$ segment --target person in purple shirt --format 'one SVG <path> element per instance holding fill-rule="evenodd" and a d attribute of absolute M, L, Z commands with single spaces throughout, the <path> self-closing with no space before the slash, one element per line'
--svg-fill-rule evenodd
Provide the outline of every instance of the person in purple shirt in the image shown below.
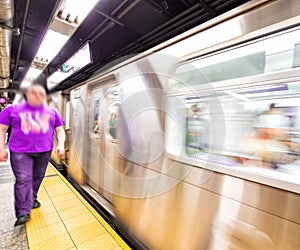
<path fill-rule="evenodd" d="M 15 178 L 15 183 L 14 188 L 16 221 L 15 226 L 26 223 L 30 218 L 30 214 L 32 209 L 40 207 L 41 203 L 37 199 L 37 194 L 42 181 L 44 177 L 47 166 L 50 159 L 53 145 L 54 130 L 55 131 L 58 143 L 54 153 L 59 155 L 63 155 L 65 151 L 64 146 L 65 139 L 64 124 L 63 120 L 57 111 L 45 105 L 46 95 L 45 89 L 39 85 L 32 85 L 26 92 L 26 102 L 9 106 L 4 109 L 0 114 L 0 161 L 7 161 L 8 157 L 8 153 L 5 149 L 5 143 L 6 133 L 9 126 L 12 128 L 10 139 L 8 146 L 10 153 L 10 162 Z"/>

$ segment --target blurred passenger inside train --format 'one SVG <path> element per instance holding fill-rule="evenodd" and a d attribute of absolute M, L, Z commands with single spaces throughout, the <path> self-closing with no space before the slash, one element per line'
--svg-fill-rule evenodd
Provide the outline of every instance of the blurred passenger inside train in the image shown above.
<path fill-rule="evenodd" d="M 97 120 L 94 120 L 94 124 L 93 128 L 94 136 L 97 137 L 99 132 L 99 128 L 100 129 L 98 118 Z"/>
<path fill-rule="evenodd" d="M 93 127 L 94 137 L 97 138 L 99 134 L 100 128 L 100 123 L 99 118 L 101 115 L 100 103 L 98 100 L 95 104 L 94 115 L 94 120 Z"/>
<path fill-rule="evenodd" d="M 118 120 L 117 122 L 117 117 L 116 113 L 112 112 L 110 115 L 109 124 L 109 128 L 110 134 L 114 140 L 115 139 L 117 138 L 117 126 Z"/>
<path fill-rule="evenodd" d="M 64 122 L 58 112 L 45 104 L 46 98 L 46 93 L 44 88 L 40 85 L 33 85 L 25 92 L 26 101 L 21 103 L 9 106 L 0 113 L 0 161 L 7 161 L 8 155 L 4 145 L 7 131 L 10 125 L 12 130 L 8 146 L 10 153 L 10 162 L 15 178 L 15 184 L 14 188 L 16 221 L 15 226 L 26 223 L 30 218 L 31 210 L 40 207 L 41 203 L 37 199 L 38 190 L 44 177 L 45 173 L 51 154 L 53 147 L 53 142 L 54 130 L 56 133 L 58 143 L 55 152 L 59 155 L 64 154 L 65 133 L 63 128 Z"/>
<path fill-rule="evenodd" d="M 187 134 L 187 138 L 186 142 L 187 146 L 190 150 L 206 150 L 208 147 L 208 133 L 209 135 L 208 126 L 208 120 L 205 113 L 201 107 L 200 104 L 194 104 L 188 109 L 187 122 Z"/>
<path fill-rule="evenodd" d="M 292 129 L 291 122 L 290 118 L 285 115 L 283 109 L 275 106 L 272 102 L 268 111 L 264 112 L 258 117 L 256 125 L 256 133 L 254 137 L 247 139 L 248 145 L 248 150 L 259 158 L 260 158 L 263 167 L 266 167 L 274 169 L 278 169 L 280 164 L 288 164 L 298 160 L 300 152 L 300 143 L 294 142 L 291 136 Z"/>

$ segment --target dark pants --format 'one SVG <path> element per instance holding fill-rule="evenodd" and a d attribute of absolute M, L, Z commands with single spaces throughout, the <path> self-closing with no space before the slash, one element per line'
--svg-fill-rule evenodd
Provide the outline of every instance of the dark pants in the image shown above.
<path fill-rule="evenodd" d="M 36 153 L 24 153 L 10 152 L 10 160 L 12 168 L 14 174 L 16 179 L 14 187 L 15 203 L 15 212 L 17 217 L 26 214 L 30 214 L 34 200 L 37 199 L 37 194 L 42 181 L 44 177 L 47 166 L 51 156 L 51 151 L 46 152 Z"/>

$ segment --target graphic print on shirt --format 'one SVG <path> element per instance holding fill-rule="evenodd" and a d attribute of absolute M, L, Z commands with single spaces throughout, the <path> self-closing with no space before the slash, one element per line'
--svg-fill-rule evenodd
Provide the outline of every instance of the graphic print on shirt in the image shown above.
<path fill-rule="evenodd" d="M 28 112 L 22 112 L 18 115 L 20 115 L 21 121 L 21 130 L 26 134 L 32 133 L 33 134 L 38 134 L 42 133 L 44 134 L 48 132 L 49 128 L 49 121 L 50 115 L 48 114 L 42 114 L 42 115 L 38 112 L 34 113 Z"/>

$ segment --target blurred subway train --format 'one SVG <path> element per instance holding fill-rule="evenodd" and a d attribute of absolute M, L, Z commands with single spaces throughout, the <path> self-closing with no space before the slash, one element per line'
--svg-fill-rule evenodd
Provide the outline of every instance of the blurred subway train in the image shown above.
<path fill-rule="evenodd" d="M 53 160 L 59 164 L 66 164 L 68 175 L 110 213 L 116 223 L 120 223 L 133 237 L 148 249 L 300 249 L 300 61 L 300 0 L 254 0 L 145 52 L 99 70 L 92 78 L 74 87 L 51 95 L 51 105 L 57 108 L 65 119 L 68 138 L 68 149 L 66 155 L 59 158 L 53 154 Z"/>

